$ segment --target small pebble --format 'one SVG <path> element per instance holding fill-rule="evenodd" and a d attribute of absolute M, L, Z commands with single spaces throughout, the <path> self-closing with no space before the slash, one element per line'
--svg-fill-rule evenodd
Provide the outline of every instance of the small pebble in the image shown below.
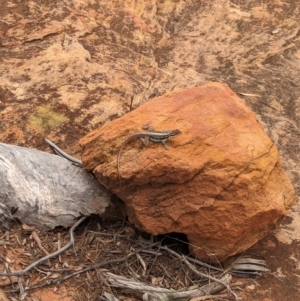
<path fill-rule="evenodd" d="M 276 34 L 280 32 L 282 30 L 278 28 L 275 29 L 272 31 L 272 34 Z"/>

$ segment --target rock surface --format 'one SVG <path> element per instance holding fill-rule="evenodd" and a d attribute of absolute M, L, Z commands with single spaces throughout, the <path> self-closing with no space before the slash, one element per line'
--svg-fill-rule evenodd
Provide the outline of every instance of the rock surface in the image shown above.
<path fill-rule="evenodd" d="M 223 260 L 250 247 L 276 226 L 277 221 L 285 215 L 288 208 L 295 202 L 295 194 L 290 181 L 282 169 L 278 151 L 257 120 L 255 115 L 227 86 L 217 83 L 208 83 L 203 86 L 182 91 L 174 92 L 152 100 L 123 117 L 108 124 L 82 138 L 80 142 L 83 147 L 82 160 L 85 168 L 93 171 L 100 183 L 116 193 L 126 204 L 129 219 L 140 229 L 155 235 L 173 232 L 185 233 L 190 243 L 190 250 L 200 259 Z M 140 131 L 139 126 L 150 122 L 157 130 L 172 129 L 180 129 L 182 134 L 169 142 L 169 150 L 165 150 L 161 145 L 153 143 L 142 149 L 138 148 L 138 141 L 128 143 L 123 149 L 120 166 L 122 184 L 119 186 L 116 160 L 121 144 L 130 134 Z"/>

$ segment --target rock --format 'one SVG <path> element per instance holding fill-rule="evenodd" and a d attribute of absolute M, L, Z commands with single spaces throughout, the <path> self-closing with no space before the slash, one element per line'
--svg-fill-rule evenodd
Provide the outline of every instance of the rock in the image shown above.
<path fill-rule="evenodd" d="M 164 95 L 148 102 L 143 106 L 89 134 L 79 142 L 83 147 L 82 159 L 85 168 L 94 172 L 100 183 L 116 193 L 126 204 L 127 213 L 131 222 L 140 229 L 155 235 L 172 232 L 185 233 L 190 243 L 190 250 L 197 258 L 223 261 L 228 257 L 246 250 L 273 229 L 295 200 L 294 189 L 282 169 L 278 151 L 257 120 L 255 114 L 246 106 L 242 100 L 225 85 L 218 83 L 208 83 L 202 86 Z M 116 164 L 117 153 L 123 141 L 131 134 L 140 130 L 141 124 L 151 123 L 158 130 L 179 128 L 183 134 L 168 142 L 169 150 L 156 143 L 151 143 L 143 149 L 139 148 L 138 141 L 128 143 L 123 150 L 120 163 L 121 177 L 121 185 L 119 185 Z"/>

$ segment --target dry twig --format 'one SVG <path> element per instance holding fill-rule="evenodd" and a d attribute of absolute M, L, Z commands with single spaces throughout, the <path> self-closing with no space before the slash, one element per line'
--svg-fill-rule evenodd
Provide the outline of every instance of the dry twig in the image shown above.
<path fill-rule="evenodd" d="M 182 259 L 191 270 L 198 275 L 206 278 L 213 281 L 218 283 L 222 285 L 227 288 L 227 289 L 235 298 L 237 300 L 241 299 L 233 292 L 229 285 L 225 283 L 219 279 L 216 278 L 207 274 L 203 273 L 199 271 L 189 262 L 187 260 L 184 255 L 183 257 L 182 255 Z"/>
<path fill-rule="evenodd" d="M 81 269 L 63 277 L 55 279 L 56 280 L 50 280 L 46 283 L 39 284 L 32 287 L 29 287 L 24 290 L 28 291 L 43 287 L 54 284 L 60 284 L 60 283 L 69 279 L 79 274 L 84 273 L 88 271 L 97 269 L 104 266 L 111 265 L 122 262 L 126 261 L 128 258 L 140 252 L 144 249 L 144 247 L 132 251 L 132 252 L 120 258 L 101 262 L 97 264 Z M 16 293 L 20 291 L 21 290 L 15 289 L 17 290 L 8 290 L 4 292 L 11 293 Z M 154 243 L 149 246 L 151 247 L 157 245 L 158 245 L 158 243 Z M 0 275 L 1 277 L 1 272 Z"/>
<path fill-rule="evenodd" d="M 187 260 L 185 256 L 179 254 L 173 251 L 167 247 L 162 247 L 160 248 L 166 250 L 169 252 L 173 255 L 180 259 L 195 273 L 200 276 L 208 279 L 218 283 L 222 285 L 227 288 L 230 293 L 234 296 L 236 300 L 240 299 L 231 289 L 228 284 L 227 284 L 216 278 L 205 273 L 199 271 Z"/>
<path fill-rule="evenodd" d="M 0 276 L 4 276 L 8 277 L 13 276 L 22 276 L 27 272 L 41 263 L 60 254 L 66 250 L 71 246 L 74 244 L 74 239 L 73 232 L 76 227 L 87 218 L 84 216 L 83 216 L 71 227 L 69 232 L 70 234 L 70 241 L 63 247 L 59 250 L 44 257 L 36 261 L 31 264 L 26 268 L 22 270 L 16 272 L 10 273 L 0 273 Z"/>

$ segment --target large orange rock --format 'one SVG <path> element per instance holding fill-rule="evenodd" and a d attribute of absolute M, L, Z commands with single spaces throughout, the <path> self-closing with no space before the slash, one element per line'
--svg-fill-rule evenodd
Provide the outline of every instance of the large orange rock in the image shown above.
<path fill-rule="evenodd" d="M 257 120 L 255 114 L 246 106 L 242 100 L 225 85 L 217 83 L 208 83 L 203 86 L 182 91 L 174 92 L 152 100 L 121 118 L 109 123 L 87 135 L 80 142 L 83 147 L 82 159 L 85 168 L 93 171 L 100 182 L 124 200 L 130 221 L 140 229 L 155 235 L 172 232 L 178 232 L 186 234 L 190 243 L 190 249 L 199 259 L 223 260 L 250 247 L 275 227 L 278 221 L 286 214 L 288 208 L 295 202 L 295 193 L 290 181 L 282 169 L 278 151 Z M 120 163 L 121 185 L 119 184 L 116 159 L 120 146 L 130 134 L 140 131 L 142 124 L 151 123 L 156 130 L 179 129 L 183 133 L 168 143 L 169 151 L 159 144 L 150 142 L 147 147 L 141 148 L 138 141 L 130 142 L 123 150 Z"/>

